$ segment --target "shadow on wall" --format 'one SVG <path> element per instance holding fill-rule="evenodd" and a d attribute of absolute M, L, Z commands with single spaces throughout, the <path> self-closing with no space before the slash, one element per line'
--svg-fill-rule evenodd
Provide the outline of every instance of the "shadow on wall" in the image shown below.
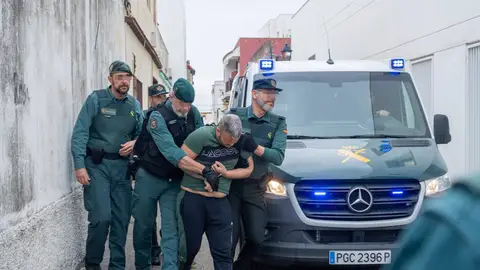
<path fill-rule="evenodd" d="M 63 262 L 70 263 L 82 255 L 80 249 L 62 258 L 61 254 L 73 244 L 62 241 L 61 232 L 79 231 L 81 237 L 76 240 L 83 244 L 86 222 L 77 224 L 75 228 L 55 228 L 60 234 L 51 238 L 39 237 L 39 243 L 31 243 L 26 258 L 23 251 L 29 243 L 17 238 L 19 234 L 13 232 L 18 225 L 24 230 L 33 230 L 37 236 L 47 236 L 51 228 L 42 223 L 42 214 L 54 211 L 55 218 L 71 220 L 79 217 L 70 216 L 76 211 L 53 209 L 61 204 L 76 207 L 79 216 L 84 214 L 81 196 L 73 196 L 72 191 L 79 187 L 74 180 L 70 149 L 70 137 L 76 117 L 87 95 L 93 90 L 107 86 L 108 64 L 114 60 L 124 59 L 124 24 L 123 1 L 113 0 L 49 0 L 1 0 L 0 13 L 0 115 L 0 242 L 8 240 L 12 252 L 0 251 L 0 260 L 2 264 L 22 255 L 22 261 L 9 265 L 10 269 L 63 269 Z M 31 250 L 43 250 L 50 243 L 55 243 L 48 255 L 38 261 L 31 255 Z M 31 223 L 34 219 L 41 223 L 29 227 L 18 223 Z"/>

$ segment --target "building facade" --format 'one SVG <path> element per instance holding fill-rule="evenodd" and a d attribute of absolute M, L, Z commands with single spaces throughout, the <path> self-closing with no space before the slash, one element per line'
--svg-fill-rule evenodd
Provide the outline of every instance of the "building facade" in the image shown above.
<path fill-rule="evenodd" d="M 281 56 L 285 44 L 291 44 L 291 38 L 240 38 L 235 45 L 234 49 L 227 53 L 223 58 L 224 70 L 225 93 L 223 99 L 225 102 L 224 106 L 228 106 L 229 101 L 232 93 L 232 88 L 234 81 L 234 79 L 237 74 L 244 75 L 246 68 L 249 62 L 255 61 L 266 56 L 276 58 L 275 56 Z"/>
<path fill-rule="evenodd" d="M 452 139 L 451 144 L 439 146 L 448 165 L 451 176 L 480 170 L 480 99 L 480 31 L 480 14 L 480 0 L 462 0 L 454 2 L 445 0 L 403 1 L 374 1 L 362 0 L 356 1 L 342 0 L 326 3 L 320 0 L 310 0 L 292 17 L 292 46 L 295 50 L 292 56 L 293 60 L 306 60 L 310 58 L 323 61 L 327 59 L 327 42 L 324 23 L 325 21 L 333 59 L 384 59 L 399 57 L 407 58 L 431 126 L 434 113 L 440 113 L 449 116 Z M 309 25 L 309 31 L 305 31 L 305 25 Z"/>
<path fill-rule="evenodd" d="M 281 52 L 285 44 L 290 44 L 290 38 L 240 38 L 235 45 L 233 50 L 232 50 L 225 55 L 223 59 L 224 69 L 224 80 L 226 83 L 226 90 L 231 89 L 231 84 L 234 77 L 239 73 L 242 75 L 244 74 L 247 64 L 252 61 L 252 57 L 256 55 L 258 56 L 259 50 L 261 48 L 265 48 L 265 44 L 272 45 L 271 50 L 274 55 L 281 55 Z"/>
<path fill-rule="evenodd" d="M 162 39 L 156 23 L 156 1 L 132 0 L 128 0 L 127 3 L 125 21 L 127 25 L 125 37 L 125 57 L 126 61 L 131 67 L 134 74 L 132 85 L 132 93 L 140 102 L 144 109 L 149 108 L 148 99 L 148 87 L 155 83 L 160 83 L 165 84 L 164 79 L 160 74 L 165 69 L 164 65 L 161 61 L 158 52 L 164 49 L 163 56 L 164 59 L 168 57 L 168 53 Z"/>
<path fill-rule="evenodd" d="M 186 21 L 185 0 L 156 0 L 157 6 L 157 21 L 164 41 L 169 51 L 168 61 L 169 67 L 167 72 L 171 82 L 175 82 L 179 78 L 187 78 L 186 55 Z M 153 2 L 155 0 L 149 0 Z"/>
<path fill-rule="evenodd" d="M 293 14 L 280 14 L 275 18 L 268 21 L 258 32 L 258 37 L 281 38 L 287 38 L 291 37 L 291 23 Z"/>
<path fill-rule="evenodd" d="M 212 97 L 212 117 L 214 121 L 214 122 L 218 123 L 219 119 L 222 117 L 225 110 L 226 109 L 224 105 L 225 101 L 224 102 L 226 95 L 225 90 L 225 85 L 224 81 L 215 81 L 212 87 L 211 93 Z"/>

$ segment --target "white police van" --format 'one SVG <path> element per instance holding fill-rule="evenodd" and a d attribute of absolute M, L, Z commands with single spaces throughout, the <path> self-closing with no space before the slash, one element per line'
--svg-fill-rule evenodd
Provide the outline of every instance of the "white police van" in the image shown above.
<path fill-rule="evenodd" d="M 436 145 L 449 143 L 451 139 L 447 115 L 434 115 L 433 130 L 429 125 L 412 77 L 405 69 L 405 61 L 401 59 L 391 59 L 385 62 L 369 61 L 278 61 L 264 59 L 247 67 L 246 75 L 235 77 L 230 103 L 231 108 L 251 106 L 253 81 L 272 77 L 283 91 L 277 96 L 273 112 L 286 117 L 288 132 L 285 160 L 281 166 L 270 166 L 275 178 L 267 183 L 268 192 L 265 196 L 268 209 L 268 221 L 265 231 L 265 244 L 255 259 L 261 269 L 266 269 L 264 265 L 278 266 L 297 265 L 374 265 L 390 264 L 396 248 L 396 241 L 403 228 L 415 220 L 425 200 L 438 195 L 451 186 L 447 173 L 447 167 Z"/>

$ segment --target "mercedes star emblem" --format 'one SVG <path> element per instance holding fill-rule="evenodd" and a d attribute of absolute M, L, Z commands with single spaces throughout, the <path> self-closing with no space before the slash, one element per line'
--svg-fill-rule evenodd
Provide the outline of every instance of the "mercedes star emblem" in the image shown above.
<path fill-rule="evenodd" d="M 363 187 L 354 187 L 348 192 L 347 197 L 347 204 L 350 210 L 357 213 L 363 213 L 369 210 L 373 204 L 373 198 L 372 194 L 367 188 Z"/>

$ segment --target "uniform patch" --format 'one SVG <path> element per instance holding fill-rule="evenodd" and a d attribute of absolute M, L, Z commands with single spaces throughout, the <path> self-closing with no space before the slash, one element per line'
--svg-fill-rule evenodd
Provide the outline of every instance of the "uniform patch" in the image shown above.
<path fill-rule="evenodd" d="M 287 134 L 287 129 L 285 129 L 283 130 L 284 134 Z"/>
<path fill-rule="evenodd" d="M 116 109 L 107 108 L 103 108 L 100 110 L 102 114 L 109 116 L 115 116 L 116 114 Z"/>
<path fill-rule="evenodd" d="M 156 129 L 157 125 L 157 123 L 156 119 L 151 119 L 150 122 L 150 128 L 155 129 Z"/>
<path fill-rule="evenodd" d="M 131 110 L 130 114 L 133 118 L 135 115 L 136 114 L 132 111 Z"/>
<path fill-rule="evenodd" d="M 272 133 L 270 131 L 268 134 L 268 138 L 271 139 L 272 137 Z"/>

